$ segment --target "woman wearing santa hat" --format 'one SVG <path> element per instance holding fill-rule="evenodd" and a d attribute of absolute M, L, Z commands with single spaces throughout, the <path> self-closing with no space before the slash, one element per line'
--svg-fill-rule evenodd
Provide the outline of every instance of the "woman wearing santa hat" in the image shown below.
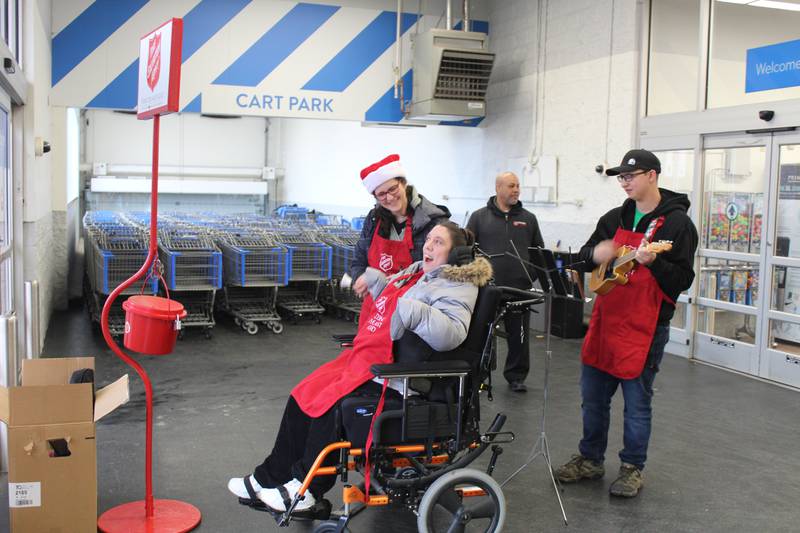
<path fill-rule="evenodd" d="M 353 289 L 360 298 L 367 294 L 367 285 L 363 275 L 367 267 L 378 269 L 386 275 L 394 274 L 407 267 L 414 262 L 422 259 L 422 249 L 426 238 L 431 229 L 440 221 L 449 219 L 451 214 L 446 206 L 434 204 L 419 194 L 413 186 L 407 183 L 405 171 L 401 164 L 399 155 L 392 154 L 362 170 L 360 174 L 362 182 L 368 191 L 377 201 L 376 205 L 367 215 L 355 252 L 349 274 L 354 281 Z"/>

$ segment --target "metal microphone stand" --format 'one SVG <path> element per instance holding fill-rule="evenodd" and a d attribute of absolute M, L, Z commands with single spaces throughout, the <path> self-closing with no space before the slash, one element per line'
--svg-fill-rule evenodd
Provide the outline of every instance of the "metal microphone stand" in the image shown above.
<path fill-rule="evenodd" d="M 545 305 L 545 340 L 546 344 L 542 410 L 540 420 L 540 433 L 525 462 L 504 481 L 500 485 L 504 486 L 541 455 L 544 459 L 547 470 L 556 495 L 565 525 L 569 525 L 561 495 L 562 488 L 554 476 L 549 445 L 546 433 L 546 419 L 549 391 L 549 383 L 550 363 L 552 358 L 551 339 L 552 304 L 554 295 L 555 283 L 547 277 L 560 269 L 556 268 L 547 268 L 522 259 L 512 240 L 511 245 L 517 255 L 506 253 L 519 260 L 524 267 L 529 266 L 537 270 L 538 274 L 544 274 L 539 278 Z M 556 297 L 571 298 L 570 293 L 565 289 L 563 295 L 557 293 Z M 575 263 L 561 268 L 568 268 L 578 263 Z M 546 252 L 552 255 L 552 251 L 546 250 Z M 533 279 L 530 283 L 533 287 Z"/>

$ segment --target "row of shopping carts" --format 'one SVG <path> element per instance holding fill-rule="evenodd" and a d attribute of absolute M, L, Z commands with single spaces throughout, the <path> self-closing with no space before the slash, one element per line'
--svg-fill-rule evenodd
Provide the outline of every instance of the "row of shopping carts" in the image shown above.
<path fill-rule="evenodd" d="M 358 234 L 339 218 L 319 222 L 300 215 L 293 209 L 290 216 L 269 217 L 250 215 L 234 216 L 209 213 L 159 215 L 158 234 L 159 260 L 144 286 L 149 293 L 165 293 L 184 304 L 189 312 L 183 326 L 202 328 L 208 338 L 212 335 L 215 309 L 231 315 L 235 323 L 250 334 L 256 334 L 262 326 L 280 334 L 284 319 L 295 321 L 310 317 L 318 322 L 327 310 L 341 317 L 356 320 L 360 304 L 350 289 L 339 289 L 338 281 L 349 268 Z M 91 211 L 86 213 L 83 222 L 86 259 L 85 298 L 93 320 L 99 321 L 99 311 L 111 290 L 139 269 L 147 256 L 149 213 Z M 112 334 L 122 334 L 124 327 L 124 318 L 120 307 L 114 315 Z M 144 290 L 138 286 L 125 291 L 130 294 Z"/>

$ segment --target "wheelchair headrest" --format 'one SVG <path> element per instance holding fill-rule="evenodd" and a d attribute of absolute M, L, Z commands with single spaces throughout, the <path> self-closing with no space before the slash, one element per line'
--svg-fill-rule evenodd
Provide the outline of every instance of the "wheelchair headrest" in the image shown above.
<path fill-rule="evenodd" d="M 434 360 L 462 359 L 466 360 L 472 365 L 477 365 L 489 334 L 491 325 L 496 315 L 500 302 L 501 293 L 496 286 L 489 285 L 479 288 L 478 295 L 466 339 L 459 347 L 449 352 L 439 353 L 434 354 Z"/>

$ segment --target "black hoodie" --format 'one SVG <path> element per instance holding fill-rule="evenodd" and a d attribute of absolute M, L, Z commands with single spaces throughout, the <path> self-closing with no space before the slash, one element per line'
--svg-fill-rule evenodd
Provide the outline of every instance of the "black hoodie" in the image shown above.
<path fill-rule="evenodd" d="M 690 287 L 695 275 L 693 270 L 694 256 L 698 243 L 698 235 L 695 227 L 687 213 L 690 203 L 687 195 L 660 188 L 661 201 L 653 211 L 643 216 L 636 229 L 632 227 L 635 213 L 635 201 L 627 198 L 622 205 L 609 211 L 601 217 L 594 232 L 578 254 L 588 267 L 587 271 L 596 266 L 592 259 L 593 249 L 601 241 L 612 239 L 618 227 L 644 233 L 654 217 L 665 216 L 664 224 L 652 236 L 651 241 L 665 240 L 672 241 L 672 251 L 660 253 L 649 267 L 660 288 L 671 300 L 676 301 L 680 293 Z M 663 301 L 658 318 L 658 325 L 668 324 L 674 313 L 674 306 L 666 301 Z"/>
<path fill-rule="evenodd" d="M 490 260 L 492 265 L 496 284 L 526 289 L 531 288 L 531 279 L 536 279 L 536 274 L 526 269 L 516 256 L 515 247 L 524 261 L 529 261 L 529 247 L 543 247 L 543 241 L 536 217 L 530 212 L 524 209 L 520 201 L 511 206 L 508 213 L 501 211 L 495 203 L 495 195 L 488 200 L 486 207 L 474 211 L 469 220 L 467 226 L 475 235 L 477 244 L 482 251 L 492 256 Z M 514 247 L 509 243 L 514 241 Z"/>

